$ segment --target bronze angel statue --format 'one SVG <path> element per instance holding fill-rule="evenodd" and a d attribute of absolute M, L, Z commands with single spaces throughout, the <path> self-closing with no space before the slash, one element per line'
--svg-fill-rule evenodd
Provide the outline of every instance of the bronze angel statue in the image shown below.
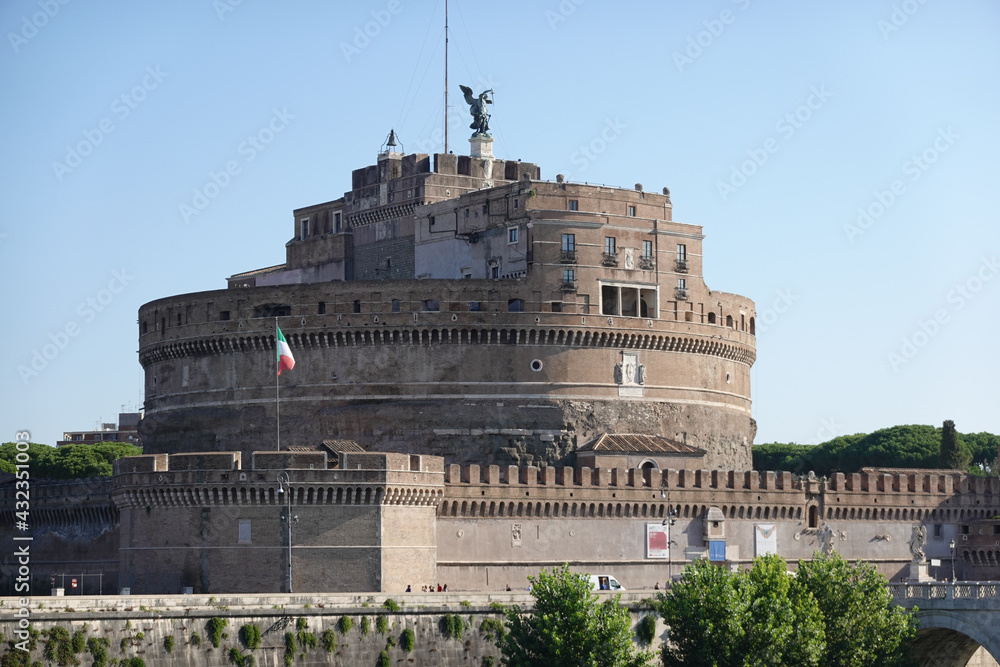
<path fill-rule="evenodd" d="M 460 88 L 464 94 L 466 102 L 470 105 L 470 112 L 473 117 L 473 121 L 470 125 L 471 129 L 475 130 L 472 136 L 474 137 L 478 135 L 489 136 L 489 115 L 486 104 L 492 104 L 493 100 L 490 96 L 494 91 L 491 89 L 482 92 L 478 97 L 474 97 L 472 89 L 460 84 Z"/>

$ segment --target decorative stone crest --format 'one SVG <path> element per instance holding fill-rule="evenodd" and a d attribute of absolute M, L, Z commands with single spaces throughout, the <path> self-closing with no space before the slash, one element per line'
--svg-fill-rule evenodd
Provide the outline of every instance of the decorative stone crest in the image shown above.
<path fill-rule="evenodd" d="M 639 363 L 637 354 L 623 352 L 621 361 L 616 364 L 614 370 L 614 378 L 619 387 L 619 396 L 642 396 L 642 388 L 646 380 L 646 369 L 644 365 Z"/>

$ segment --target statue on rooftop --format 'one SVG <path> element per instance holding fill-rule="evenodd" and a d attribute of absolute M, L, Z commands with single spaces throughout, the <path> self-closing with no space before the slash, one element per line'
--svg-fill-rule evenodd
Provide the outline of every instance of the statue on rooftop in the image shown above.
<path fill-rule="evenodd" d="M 495 92 L 491 89 L 482 92 L 478 97 L 474 97 L 472 89 L 464 85 L 460 85 L 466 101 L 470 106 L 470 113 L 473 117 L 473 121 L 470 125 L 471 129 L 475 130 L 472 136 L 490 136 L 488 123 L 490 116 L 487 109 L 487 104 L 492 104 L 494 100 L 489 96 Z"/>

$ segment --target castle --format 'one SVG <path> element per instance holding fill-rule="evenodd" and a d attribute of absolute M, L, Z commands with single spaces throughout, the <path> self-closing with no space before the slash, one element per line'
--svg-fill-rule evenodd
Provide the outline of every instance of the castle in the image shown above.
<path fill-rule="evenodd" d="M 1000 480 L 975 478 L 953 471 L 873 471 L 824 479 L 805 474 L 749 472 L 755 425 L 750 412 L 750 368 L 755 359 L 755 310 L 749 298 L 709 290 L 702 277 L 702 228 L 673 221 L 670 194 L 542 179 L 536 164 L 494 158 L 487 137 L 473 137 L 469 156 L 396 153 L 392 135 L 374 165 L 353 171 L 352 189 L 336 200 L 295 210 L 285 264 L 231 276 L 227 289 L 163 298 L 139 308 L 139 357 L 145 371 L 144 455 L 118 460 L 113 479 L 34 484 L 36 589 L 61 573 L 80 573 L 84 592 L 178 593 L 392 591 L 443 581 L 459 591 L 522 587 L 540 568 L 566 563 L 580 571 L 612 573 L 629 588 L 652 587 L 699 557 L 737 567 L 762 553 L 778 552 L 792 563 L 824 550 L 871 561 L 888 577 L 946 578 L 952 566 L 960 577 L 997 563 L 998 550 L 973 539 L 1000 509 Z M 298 363 L 280 378 L 280 450 L 276 399 L 275 323 L 281 327 Z M 0 487 L 7 525 L 13 525 L 14 488 Z M 6 553 L 1 568 L 6 583 L 18 567 Z"/>

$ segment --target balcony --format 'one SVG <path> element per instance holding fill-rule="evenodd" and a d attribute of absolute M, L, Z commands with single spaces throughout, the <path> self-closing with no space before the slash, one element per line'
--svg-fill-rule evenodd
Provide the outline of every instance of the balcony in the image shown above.
<path fill-rule="evenodd" d="M 680 300 L 688 300 L 688 291 L 683 288 L 676 288 L 674 293 L 675 299 Z"/>
<path fill-rule="evenodd" d="M 565 280 L 561 282 L 561 290 L 564 292 L 577 292 L 577 280 Z"/>
<path fill-rule="evenodd" d="M 612 266 L 616 268 L 619 264 L 618 259 L 618 254 L 605 252 L 602 257 L 602 265 L 608 267 Z"/>
<path fill-rule="evenodd" d="M 577 264 L 577 258 L 575 249 L 571 250 L 564 249 L 561 251 L 560 262 L 566 264 Z"/>
<path fill-rule="evenodd" d="M 688 273 L 688 267 L 687 263 L 685 259 L 677 259 L 675 262 L 675 271 L 678 273 Z"/>
<path fill-rule="evenodd" d="M 645 270 L 654 270 L 654 263 L 652 257 L 647 256 L 643 256 L 639 258 L 639 268 Z"/>

